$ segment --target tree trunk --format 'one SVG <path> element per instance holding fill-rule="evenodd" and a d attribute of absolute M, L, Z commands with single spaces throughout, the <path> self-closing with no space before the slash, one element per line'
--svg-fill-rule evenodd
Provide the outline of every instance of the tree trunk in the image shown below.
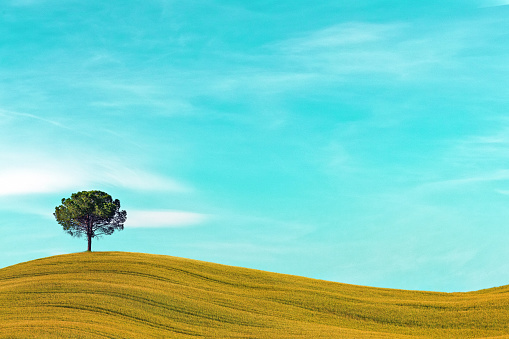
<path fill-rule="evenodd" d="M 89 215 L 88 220 L 87 230 L 88 246 L 87 251 L 91 252 L 91 245 L 93 232 L 92 231 L 92 221 Z"/>

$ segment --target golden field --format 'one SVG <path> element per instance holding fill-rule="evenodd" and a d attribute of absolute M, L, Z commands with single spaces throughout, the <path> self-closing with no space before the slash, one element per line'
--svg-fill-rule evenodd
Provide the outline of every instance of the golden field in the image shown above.
<path fill-rule="evenodd" d="M 196 337 L 241 338 L 402 338 L 418 337 L 451 338 L 509 337 L 509 286 L 464 293 L 441 293 L 385 289 L 350 285 L 159 255 L 119 252 L 86 252 L 44 258 L 0 269 L 0 338 L 191 338 Z"/>

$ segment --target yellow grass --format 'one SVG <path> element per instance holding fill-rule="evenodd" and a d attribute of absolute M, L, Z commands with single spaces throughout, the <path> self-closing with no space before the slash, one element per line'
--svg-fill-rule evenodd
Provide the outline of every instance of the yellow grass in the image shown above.
<path fill-rule="evenodd" d="M 349 285 L 171 257 L 136 253 L 112 252 L 92 252 L 49 257 L 0 269 L 0 338 L 190 338 L 194 337 L 243 338 L 406 338 L 418 336 L 442 338 L 509 337 L 509 286 L 466 293 L 441 293 L 383 289 Z"/>

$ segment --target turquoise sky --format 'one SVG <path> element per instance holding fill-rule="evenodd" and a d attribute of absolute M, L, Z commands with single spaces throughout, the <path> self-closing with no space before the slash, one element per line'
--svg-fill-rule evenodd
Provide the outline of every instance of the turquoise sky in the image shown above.
<path fill-rule="evenodd" d="M 467 291 L 509 284 L 509 10 L 508 1 L 441 1 L 373 0 L 369 1 L 165 0 L 120 1 L 4 0 L 0 8 L 0 267 L 46 256 L 86 250 L 86 239 L 67 236 L 51 215 L 61 199 L 81 190 L 100 189 L 119 199 L 129 215 L 125 230 L 92 242 L 93 250 L 114 250 L 164 254 L 354 284 L 394 288 L 445 291 Z"/>

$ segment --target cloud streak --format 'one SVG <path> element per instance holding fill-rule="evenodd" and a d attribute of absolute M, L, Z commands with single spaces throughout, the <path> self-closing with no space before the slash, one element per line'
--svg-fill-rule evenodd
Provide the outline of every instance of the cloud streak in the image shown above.
<path fill-rule="evenodd" d="M 430 192 L 445 190 L 457 189 L 469 185 L 489 183 L 495 182 L 508 181 L 509 179 L 509 170 L 497 170 L 492 172 L 488 172 L 477 176 L 468 177 L 439 181 L 425 184 L 420 187 L 421 191 L 425 192 L 432 191 Z M 503 192 L 497 190 L 499 193 Z"/>
<path fill-rule="evenodd" d="M 64 171 L 56 169 L 42 168 L 37 169 L 33 168 L 19 168 L 0 171 L 0 196 L 47 193 L 61 191 L 66 189 L 84 184 L 82 178 L 77 177 Z"/>
<path fill-rule="evenodd" d="M 30 163 L 21 163 L 13 164 L 7 168 L 0 166 L 0 196 L 38 194 L 60 192 L 94 186 L 111 186 L 124 188 L 136 191 L 155 191 L 185 193 L 194 190 L 188 185 L 166 176 L 162 176 L 139 168 L 127 166 L 113 162 L 108 164 L 96 163 L 88 163 L 83 165 L 78 161 L 52 161 L 47 159 L 39 158 Z"/>
<path fill-rule="evenodd" d="M 126 227 L 139 228 L 162 228 L 185 227 L 201 224 L 207 220 L 210 216 L 199 213 L 175 210 L 128 210 L 128 217 L 126 223 Z"/>
<path fill-rule="evenodd" d="M 8 110 L 0 109 L 0 116 L 7 117 L 7 118 L 12 117 L 18 117 L 27 118 L 44 122 L 61 128 L 68 129 L 70 129 L 69 128 L 58 122 L 53 120 L 43 118 L 39 116 L 31 114 L 19 112 L 10 111 Z"/>
<path fill-rule="evenodd" d="M 509 1 L 507 0 L 485 0 L 481 2 L 481 7 L 496 7 L 509 5 Z"/>
<path fill-rule="evenodd" d="M 274 47 L 287 57 L 302 65 L 307 69 L 316 72 L 340 75 L 345 75 L 355 73 L 392 73 L 396 75 L 405 75 L 420 66 L 438 62 L 437 49 L 426 36 L 418 40 L 410 39 L 404 32 L 413 28 L 403 23 L 375 24 L 358 22 L 360 23 L 344 23 L 318 31 L 312 32 L 300 38 L 288 40 L 277 44 Z"/>
<path fill-rule="evenodd" d="M 335 76 L 347 81 L 351 75 L 366 74 L 395 77 L 406 81 L 414 79 L 425 80 L 448 80 L 446 74 L 460 71 L 471 72 L 469 54 L 464 53 L 479 46 L 471 43 L 472 38 L 479 42 L 479 36 L 487 38 L 499 34 L 499 29 L 494 23 L 478 17 L 474 22 L 464 19 L 433 26 L 426 30 L 412 22 L 396 21 L 391 23 L 377 24 L 366 22 L 347 22 L 307 33 L 302 36 L 273 44 L 270 48 L 286 62 L 287 67 L 294 67 L 309 73 L 320 74 L 323 79 L 330 79 Z M 436 77 L 438 69 L 444 76 Z"/>

